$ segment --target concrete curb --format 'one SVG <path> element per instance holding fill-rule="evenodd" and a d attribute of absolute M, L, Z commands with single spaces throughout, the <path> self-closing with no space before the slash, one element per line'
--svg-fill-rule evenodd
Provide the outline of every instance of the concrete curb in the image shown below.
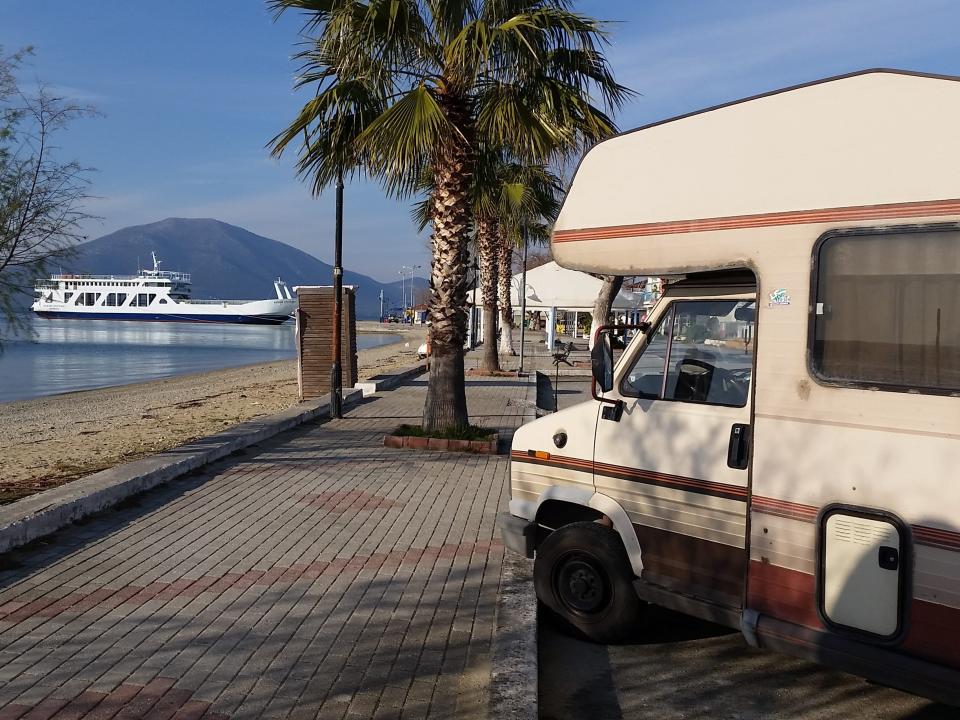
<path fill-rule="evenodd" d="M 0 508 L 0 554 L 57 530 L 86 516 L 108 508 L 131 496 L 161 485 L 189 472 L 304 423 L 329 414 L 329 395 L 298 405 L 266 418 L 246 422 L 227 430 L 163 452 L 98 472 L 53 489 L 30 496 Z M 345 406 L 360 399 L 362 394 L 356 390 L 345 390 L 343 401 Z"/>
<path fill-rule="evenodd" d="M 108 508 L 129 497 L 170 481 L 191 471 L 314 419 L 329 415 L 329 394 L 303 403 L 268 417 L 243 423 L 227 430 L 163 452 L 98 472 L 53 489 L 27 497 L 0 508 L 0 553 L 6 552 L 57 530 L 84 517 Z M 393 388 L 425 371 L 425 363 L 418 363 L 390 376 L 384 376 L 377 384 L 379 390 Z M 366 394 L 357 389 L 344 389 L 343 407 L 361 399 Z"/>
<path fill-rule="evenodd" d="M 537 601 L 533 590 L 532 567 L 528 560 L 508 550 L 504 559 L 496 617 L 496 623 L 491 664 L 491 693 L 490 718 L 509 718 L 513 720 L 536 720 L 539 714 L 538 699 Z"/>
<path fill-rule="evenodd" d="M 537 601 L 533 585 L 531 562 L 506 549 L 497 604 L 491 660 L 490 700 L 489 718 L 508 718 L 512 720 L 537 720 L 539 714 L 538 693 Z M 529 398 L 523 418 L 524 424 L 537 418 L 535 401 Z M 531 374 L 528 380 L 528 395 L 536 395 L 536 376 Z"/>

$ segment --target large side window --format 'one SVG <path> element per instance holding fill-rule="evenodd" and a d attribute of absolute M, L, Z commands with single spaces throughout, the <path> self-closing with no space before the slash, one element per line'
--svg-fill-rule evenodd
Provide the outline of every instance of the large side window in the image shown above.
<path fill-rule="evenodd" d="M 674 302 L 650 335 L 647 345 L 624 378 L 621 388 L 622 394 L 629 396 L 742 407 L 747 403 L 753 363 L 755 316 L 755 303 L 751 301 L 719 300 Z"/>
<path fill-rule="evenodd" d="M 839 235 L 826 238 L 818 247 L 811 362 L 814 373 L 823 380 L 848 384 L 934 392 L 960 391 L 960 229 L 934 230 L 901 229 L 894 231 Z"/>

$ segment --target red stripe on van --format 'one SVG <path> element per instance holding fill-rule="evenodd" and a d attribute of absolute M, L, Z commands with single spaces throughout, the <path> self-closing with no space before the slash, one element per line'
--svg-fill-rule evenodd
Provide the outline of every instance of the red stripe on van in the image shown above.
<path fill-rule="evenodd" d="M 649 223 L 556 231 L 553 236 L 553 242 L 567 242 L 701 232 L 830 222 L 939 216 L 960 214 L 960 199 L 898 203 L 792 211 Z"/>
<path fill-rule="evenodd" d="M 749 608 L 780 620 L 815 629 L 823 629 L 824 625 L 817 614 L 814 576 L 767 563 L 752 560 L 749 565 L 747 603 Z M 907 619 L 908 633 L 900 649 L 910 655 L 960 669 L 960 609 L 913 598 Z"/>

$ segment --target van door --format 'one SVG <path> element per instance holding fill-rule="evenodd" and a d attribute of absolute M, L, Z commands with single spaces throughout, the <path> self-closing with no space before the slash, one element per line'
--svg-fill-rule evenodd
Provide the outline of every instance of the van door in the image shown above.
<path fill-rule="evenodd" d="M 622 412 L 603 412 L 596 428 L 594 478 L 597 492 L 616 498 L 630 517 L 641 547 L 644 581 L 732 607 L 740 608 L 745 566 L 745 539 L 751 407 L 751 380 L 754 363 L 755 293 L 712 290 L 671 298 L 662 308 L 645 337 L 633 342 L 618 364 L 614 388 L 604 397 L 623 401 Z"/>

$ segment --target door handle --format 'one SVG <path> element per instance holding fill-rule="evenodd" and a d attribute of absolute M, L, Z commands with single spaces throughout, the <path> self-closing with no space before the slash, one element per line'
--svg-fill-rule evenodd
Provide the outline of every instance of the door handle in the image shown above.
<path fill-rule="evenodd" d="M 604 402 L 613 404 L 605 404 L 601 411 L 601 418 L 604 420 L 609 420 L 615 422 L 620 422 L 625 404 L 622 400 L 619 399 L 615 401 L 605 400 Z"/>
<path fill-rule="evenodd" d="M 878 563 L 881 568 L 887 570 L 898 570 L 900 564 L 899 551 L 896 547 L 880 546 L 878 553 Z"/>
<path fill-rule="evenodd" d="M 731 429 L 728 451 L 727 463 L 729 468 L 738 469 L 746 469 L 748 464 L 749 452 L 749 444 L 751 432 L 750 424 L 734 424 Z"/>

